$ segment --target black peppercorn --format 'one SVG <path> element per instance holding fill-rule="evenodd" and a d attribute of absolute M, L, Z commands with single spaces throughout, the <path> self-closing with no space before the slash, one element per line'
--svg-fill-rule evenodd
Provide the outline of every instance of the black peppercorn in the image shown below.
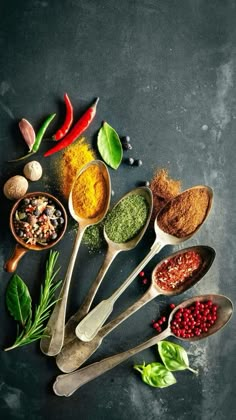
<path fill-rule="evenodd" d="M 136 159 L 138 160 L 134 160 L 136 161 L 134 162 L 136 166 L 142 166 L 143 163 L 141 159 Z"/>
<path fill-rule="evenodd" d="M 130 164 L 132 166 L 134 163 L 135 161 L 132 157 L 128 159 L 129 166 Z"/>

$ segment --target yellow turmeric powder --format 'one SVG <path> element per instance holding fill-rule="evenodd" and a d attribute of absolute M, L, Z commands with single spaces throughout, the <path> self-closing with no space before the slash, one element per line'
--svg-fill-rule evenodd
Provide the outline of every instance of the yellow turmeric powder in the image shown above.
<path fill-rule="evenodd" d="M 80 169 L 87 163 L 95 159 L 96 158 L 95 153 L 91 150 L 89 145 L 83 137 L 66 148 L 62 155 L 60 156 L 60 160 L 56 162 L 58 175 L 60 180 L 60 188 L 64 198 L 68 198 L 75 177 Z"/>
<path fill-rule="evenodd" d="M 83 171 L 81 175 L 77 178 L 73 187 L 72 194 L 72 202 L 75 213 L 79 216 L 83 218 L 93 218 L 100 215 L 104 209 L 107 201 L 107 187 L 106 182 L 101 171 L 95 163 L 94 165 L 90 165 L 87 169 Z"/>

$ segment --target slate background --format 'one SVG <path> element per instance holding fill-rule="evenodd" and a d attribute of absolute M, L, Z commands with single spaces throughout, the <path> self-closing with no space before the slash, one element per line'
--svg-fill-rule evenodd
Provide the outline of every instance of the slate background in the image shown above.
<path fill-rule="evenodd" d="M 57 119 L 49 131 L 49 136 L 64 118 L 63 93 L 68 91 L 78 117 L 97 96 L 101 97 L 96 118 L 86 134 L 87 140 L 93 145 L 102 120 L 106 120 L 122 135 L 130 135 L 134 149 L 126 155 L 143 159 L 143 167 L 131 168 L 124 163 L 117 171 L 110 170 L 115 202 L 125 193 L 140 183 L 151 178 L 156 168 L 165 166 L 173 178 L 181 179 L 184 188 L 199 184 L 209 184 L 214 190 L 214 206 L 210 216 L 200 232 L 185 245 L 206 244 L 216 249 L 216 259 L 209 272 L 200 284 L 183 296 L 171 300 L 177 302 L 189 296 L 211 292 L 226 294 L 234 301 L 236 292 L 235 281 L 235 144 L 236 122 L 235 78 L 236 58 L 236 2 L 232 0 L 188 0 L 133 0 L 129 1 L 61 0 L 40 1 L 32 0 L 1 0 L 0 5 L 0 107 L 1 187 L 10 176 L 21 173 L 24 163 L 10 164 L 6 160 L 20 156 L 26 149 L 17 128 L 17 121 L 25 116 L 36 128 L 48 113 L 57 112 Z M 69 399 L 56 397 L 52 390 L 52 383 L 59 372 L 53 360 L 42 355 L 38 343 L 7 353 L 0 351 L 0 414 L 2 419 L 93 419 L 125 420 L 131 417 L 168 420 L 177 419 L 232 419 L 236 417 L 235 386 L 235 317 L 226 328 L 209 339 L 193 344 L 185 344 L 192 365 L 200 370 L 198 378 L 188 372 L 177 372 L 178 384 L 163 390 L 149 388 L 132 369 L 133 363 L 150 362 L 158 359 L 155 346 L 132 358 L 99 378 L 84 386 Z M 169 300 L 162 296 L 149 304 L 124 323 L 105 339 L 103 345 L 89 360 L 93 361 L 129 348 L 154 335 L 149 323 L 167 308 Z M 68 315 L 73 313 L 82 301 L 103 260 L 104 252 L 92 255 L 83 244 L 78 256 L 71 287 Z M 116 289 L 148 251 L 153 239 L 153 234 L 146 234 L 136 250 L 117 256 L 99 291 L 95 303 L 108 296 Z M 38 296 L 47 254 L 43 252 L 28 253 L 21 262 L 17 272 L 27 283 L 34 298 Z M 14 341 L 15 325 L 6 311 L 4 296 L 10 275 L 2 270 L 0 286 L 0 344 L 1 350 Z M 43 190 L 60 195 L 54 170 L 55 157 L 43 159 L 42 152 L 51 145 L 46 140 L 36 157 L 43 164 L 44 174 L 41 181 L 30 184 L 30 191 Z M 1 193 L 1 268 L 15 244 L 8 227 L 9 212 L 12 205 Z M 112 318 L 141 296 L 146 288 L 136 279 L 117 303 Z M 61 276 L 65 273 L 74 240 L 74 232 L 69 229 L 57 248 L 60 252 Z M 145 268 L 148 275 L 162 257 L 171 253 L 172 247 L 167 247 Z"/>

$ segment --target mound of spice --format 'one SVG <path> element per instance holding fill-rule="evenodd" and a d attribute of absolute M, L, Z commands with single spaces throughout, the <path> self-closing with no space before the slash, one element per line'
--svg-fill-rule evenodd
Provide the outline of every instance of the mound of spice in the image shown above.
<path fill-rule="evenodd" d="M 100 169 L 98 165 L 94 164 L 89 166 L 86 170 L 84 170 L 81 174 L 75 181 L 72 192 L 72 200 L 73 208 L 75 212 L 79 217 L 84 218 L 93 218 L 98 216 L 102 213 L 107 202 L 107 187 L 106 182 Z"/>
<path fill-rule="evenodd" d="M 166 205 L 160 212 L 158 216 L 158 225 L 163 231 L 179 238 L 182 238 L 195 232 L 195 231 L 203 222 L 206 216 L 210 200 L 209 194 L 206 188 L 202 187 L 187 190 L 176 197 L 168 203 Z"/>
<path fill-rule="evenodd" d="M 205 302 L 201 302 L 197 301 L 192 304 L 186 308 L 181 308 L 175 313 L 172 321 L 171 322 L 171 330 L 176 336 L 184 338 L 188 338 L 200 336 L 203 333 L 207 333 L 210 328 L 214 325 L 217 319 L 217 312 L 218 306 L 214 304 L 211 300 Z"/>
<path fill-rule="evenodd" d="M 95 153 L 91 150 L 89 145 L 84 138 L 83 138 L 68 146 L 60 157 L 56 162 L 56 170 L 58 174 L 60 182 L 60 189 L 63 195 L 67 200 L 74 180 L 79 170 L 87 163 L 95 159 Z"/>
<path fill-rule="evenodd" d="M 57 239 L 63 229 L 65 224 L 65 220 L 63 216 L 62 209 L 55 203 L 52 200 L 45 196 L 34 196 L 31 198 L 26 198 L 22 200 L 13 216 L 13 222 L 16 235 L 27 244 L 36 245 L 47 245 Z"/>
<path fill-rule="evenodd" d="M 107 216 L 105 222 L 105 230 L 108 238 L 114 242 L 119 243 L 124 243 L 130 240 L 136 236 L 140 231 L 145 224 L 148 217 L 149 212 L 149 208 L 148 204 L 146 200 L 142 195 L 138 194 L 131 194 L 126 197 L 117 204 Z"/>
<path fill-rule="evenodd" d="M 200 268 L 202 261 L 201 255 L 195 251 L 190 250 L 177 255 L 167 259 L 159 266 L 155 272 L 155 276 L 156 284 L 162 289 L 167 291 L 171 291 L 179 287 L 183 283 L 188 281 L 196 272 Z"/>
<path fill-rule="evenodd" d="M 177 196 L 181 191 L 181 182 L 170 178 L 167 169 L 162 168 L 156 171 L 153 178 L 150 183 L 150 188 L 153 194 L 153 207 L 152 220 L 154 220 L 161 209 L 167 202 Z"/>

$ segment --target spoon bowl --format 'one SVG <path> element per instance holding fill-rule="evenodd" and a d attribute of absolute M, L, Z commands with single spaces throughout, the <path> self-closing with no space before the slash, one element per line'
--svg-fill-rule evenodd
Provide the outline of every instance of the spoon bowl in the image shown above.
<path fill-rule="evenodd" d="M 157 290 L 158 294 L 160 294 L 168 296 L 172 296 L 177 295 L 183 293 L 189 289 L 193 286 L 207 273 L 211 266 L 215 258 L 215 250 L 208 246 L 198 245 L 200 246 L 194 246 L 177 251 L 158 263 L 153 270 L 152 275 L 152 286 Z M 195 252 L 201 256 L 201 262 L 199 268 L 193 272 L 191 276 L 181 283 L 175 288 L 172 290 L 166 290 L 160 287 L 156 282 L 155 274 L 164 262 L 168 262 L 168 261 L 185 253 L 190 251 Z"/>
<path fill-rule="evenodd" d="M 73 183 L 70 193 L 68 203 L 69 210 L 72 217 L 78 222 L 80 226 L 87 227 L 99 223 L 105 216 L 109 208 L 110 203 L 111 189 L 111 183 L 109 173 L 106 166 L 102 161 L 98 160 L 93 161 L 89 162 L 85 165 L 83 167 L 79 172 L 76 177 Z M 107 198 L 106 203 L 103 208 L 102 211 L 93 217 L 89 218 L 83 218 L 74 210 L 72 196 L 73 198 L 73 190 L 75 186 L 77 180 L 90 166 L 97 166 L 99 169 L 105 181 L 107 189 Z"/>
<path fill-rule="evenodd" d="M 85 165 L 78 173 L 75 179 L 70 192 L 68 204 L 71 216 L 79 223 L 78 229 L 67 271 L 62 285 L 60 293 L 45 330 L 45 336 L 41 339 L 40 346 L 42 352 L 49 356 L 55 356 L 60 352 L 63 345 L 65 330 L 65 324 L 66 308 L 70 284 L 76 259 L 83 235 L 87 227 L 99 223 L 104 217 L 109 208 L 111 192 L 111 184 L 108 170 L 105 164 L 99 160 L 94 160 Z M 92 166 L 97 166 L 102 174 L 106 187 L 106 200 L 104 206 L 98 214 L 90 218 L 82 218 L 75 210 L 73 206 L 73 190 L 79 177 Z"/>
<path fill-rule="evenodd" d="M 148 205 L 148 216 L 146 222 L 137 234 L 129 240 L 123 243 L 120 243 L 112 241 L 108 236 L 106 232 L 105 225 L 103 231 L 106 242 L 114 249 L 119 249 L 119 251 L 124 251 L 133 249 L 140 241 L 142 238 L 149 224 L 152 212 L 153 204 L 153 199 L 151 190 L 147 187 L 138 187 L 134 189 L 133 189 L 123 196 L 121 198 L 116 204 L 113 208 L 112 210 L 116 208 L 121 202 L 122 201 L 128 197 L 134 195 L 141 195 L 146 201 Z"/>
<path fill-rule="evenodd" d="M 231 300 L 227 297 L 223 295 L 215 294 L 209 294 L 205 295 L 195 296 L 188 299 L 180 304 L 174 308 L 169 317 L 167 330 L 171 333 L 167 335 L 172 335 L 179 339 L 186 341 L 197 341 L 208 337 L 219 331 L 221 329 L 228 323 L 233 313 L 233 304 Z M 189 338 L 179 337 L 174 334 L 171 330 L 171 323 L 176 312 L 181 308 L 186 308 L 193 304 L 193 303 L 197 301 L 202 302 L 209 301 L 207 300 L 211 300 L 214 304 L 218 306 L 217 314 L 217 318 L 215 322 L 209 329 L 207 332 L 203 332 L 198 336 L 193 337 Z"/>
<path fill-rule="evenodd" d="M 154 223 L 154 227 L 156 235 L 156 236 L 161 243 L 163 243 L 171 245 L 177 245 L 189 239 L 200 229 L 202 225 L 205 221 L 209 214 L 213 203 L 213 191 L 209 186 L 201 185 L 197 185 L 186 190 L 179 194 L 179 195 L 168 202 L 166 204 L 160 211 L 157 215 Z M 159 222 L 162 215 L 174 200 L 187 192 L 192 191 L 193 191 L 200 188 L 203 189 L 207 191 L 209 200 L 208 207 L 206 211 L 205 216 L 201 223 L 194 231 L 187 235 L 183 237 L 180 237 L 169 234 L 162 230 L 159 225 Z"/>

